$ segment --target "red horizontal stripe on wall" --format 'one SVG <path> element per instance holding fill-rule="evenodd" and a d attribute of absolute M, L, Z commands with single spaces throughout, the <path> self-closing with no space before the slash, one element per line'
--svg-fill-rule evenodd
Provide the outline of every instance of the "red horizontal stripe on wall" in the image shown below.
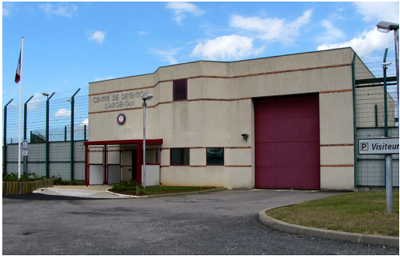
<path fill-rule="evenodd" d="M 320 167 L 354 167 L 354 165 L 350 164 L 345 164 L 341 165 L 320 165 Z"/>
<path fill-rule="evenodd" d="M 354 144 L 323 144 L 319 146 L 324 147 L 328 147 L 343 146 L 354 146 Z"/>

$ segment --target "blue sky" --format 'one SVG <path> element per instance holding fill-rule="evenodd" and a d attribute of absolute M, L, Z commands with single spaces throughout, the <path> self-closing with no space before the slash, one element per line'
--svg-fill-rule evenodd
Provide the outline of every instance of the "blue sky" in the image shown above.
<path fill-rule="evenodd" d="M 363 59 L 378 56 L 378 62 L 382 59 L 384 48 L 388 47 L 390 52 L 394 56 L 393 33 L 386 34 L 376 31 L 376 24 L 382 20 L 399 23 L 399 2 L 393 2 L 203 2 L 118 2 L 3 2 L 2 35 L 2 72 L 3 106 L 13 97 L 13 104 L 19 103 L 19 84 L 14 83 L 14 79 L 21 43 L 21 37 L 24 36 L 23 88 L 22 99 L 24 103 L 31 95 L 35 96 L 32 102 L 43 102 L 45 98 L 41 92 L 56 92 L 55 97 L 67 98 L 79 88 L 83 88 L 80 94 L 87 93 L 88 83 L 93 81 L 151 73 L 161 66 L 200 60 L 231 61 L 305 52 L 348 46 L 352 46 Z M 64 110 L 64 116 L 68 117 L 70 112 Z"/>

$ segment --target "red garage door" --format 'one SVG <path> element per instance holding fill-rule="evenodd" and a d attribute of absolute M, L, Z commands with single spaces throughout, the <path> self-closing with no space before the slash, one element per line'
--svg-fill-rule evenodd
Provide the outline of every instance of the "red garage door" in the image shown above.
<path fill-rule="evenodd" d="M 320 189 L 320 165 L 319 120 L 319 96 L 314 94 L 311 95 L 276 97 L 258 99 L 254 100 L 255 108 L 255 186 L 258 188 L 282 188 L 305 189 Z"/>

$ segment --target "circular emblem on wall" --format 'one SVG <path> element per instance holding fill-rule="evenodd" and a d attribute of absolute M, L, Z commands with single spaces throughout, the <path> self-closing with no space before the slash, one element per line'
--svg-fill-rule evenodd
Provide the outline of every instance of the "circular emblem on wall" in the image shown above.
<path fill-rule="evenodd" d="M 126 116 L 125 115 L 121 113 L 121 114 L 118 115 L 117 120 L 117 121 L 119 125 L 123 125 L 124 124 L 126 120 Z"/>

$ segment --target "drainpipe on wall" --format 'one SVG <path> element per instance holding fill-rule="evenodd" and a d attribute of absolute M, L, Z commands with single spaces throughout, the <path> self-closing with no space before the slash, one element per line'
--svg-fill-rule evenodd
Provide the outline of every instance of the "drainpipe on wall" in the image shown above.
<path fill-rule="evenodd" d="M 353 115 L 354 143 L 354 187 L 357 187 L 357 161 L 358 151 L 357 132 L 357 118 L 356 109 L 357 111 L 356 102 L 356 82 L 355 84 L 356 77 L 355 66 L 355 62 L 357 55 L 354 51 L 354 54 L 352 62 L 352 68 L 353 88 Z"/>

